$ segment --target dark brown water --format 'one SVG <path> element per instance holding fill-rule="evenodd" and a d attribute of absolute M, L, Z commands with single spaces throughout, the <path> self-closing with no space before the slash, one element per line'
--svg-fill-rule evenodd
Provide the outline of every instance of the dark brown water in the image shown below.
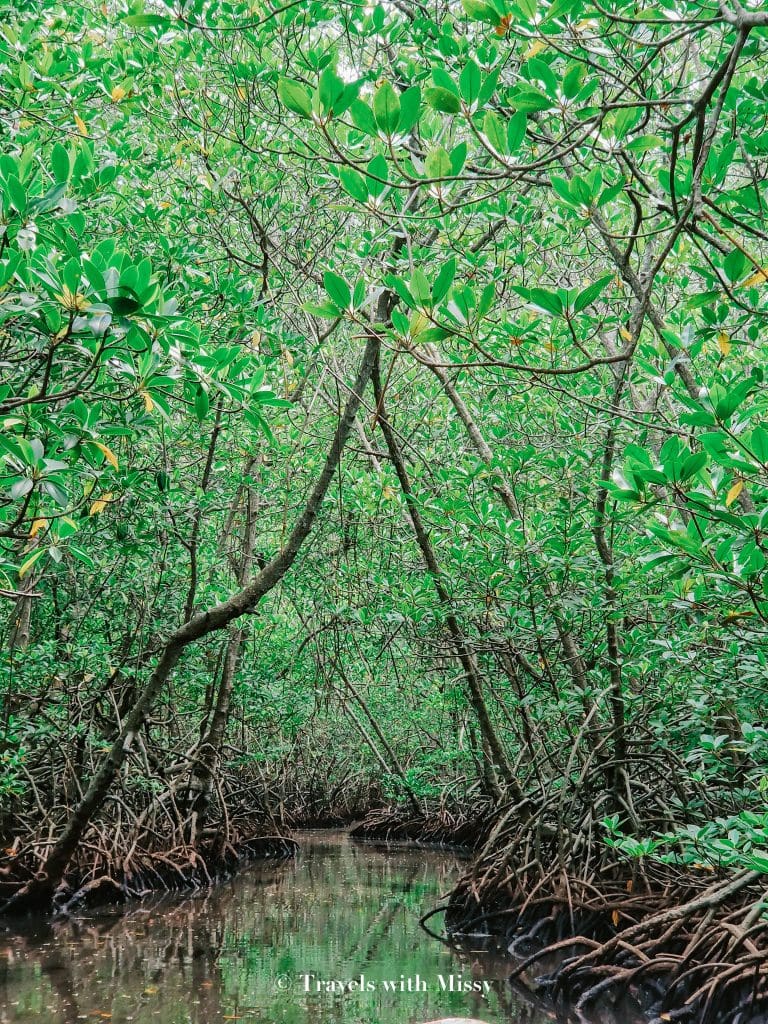
<path fill-rule="evenodd" d="M 505 962 L 481 953 L 454 953 L 419 928 L 419 916 L 436 905 L 462 871 L 463 863 L 450 853 L 354 844 L 335 832 L 300 835 L 301 851 L 295 863 L 249 869 L 228 883 L 194 898 L 142 904 L 126 912 L 93 911 L 74 921 L 17 933 L 0 931 L 0 1022 L 151 1024 L 215 1024 L 226 1021 L 314 1024 L 413 1024 L 446 1016 L 474 1017 L 482 1021 L 544 1024 L 552 1015 L 530 1005 L 509 989 Z"/>

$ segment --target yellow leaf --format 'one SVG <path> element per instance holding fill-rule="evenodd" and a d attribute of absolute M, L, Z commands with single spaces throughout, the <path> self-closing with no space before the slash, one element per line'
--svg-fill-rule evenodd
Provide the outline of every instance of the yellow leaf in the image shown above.
<path fill-rule="evenodd" d="M 523 56 L 523 60 L 527 60 L 536 56 L 547 47 L 547 43 L 542 40 L 536 40 L 530 47 Z"/>
<path fill-rule="evenodd" d="M 79 115 L 75 113 L 74 116 L 74 121 L 80 135 L 86 137 L 88 136 L 88 129 L 85 123 Z"/>
<path fill-rule="evenodd" d="M 114 496 L 112 492 L 108 492 L 100 498 L 93 502 L 89 511 L 89 516 L 95 515 L 103 511 L 112 500 Z"/>
<path fill-rule="evenodd" d="M 236 92 L 238 96 L 241 101 L 246 101 L 247 95 L 245 89 L 241 86 L 237 86 Z"/>
<path fill-rule="evenodd" d="M 151 397 L 147 391 L 141 390 L 139 393 L 143 400 L 145 411 L 150 414 L 154 408 L 154 403 Z"/>
<path fill-rule="evenodd" d="M 725 332 L 720 332 L 717 338 L 717 342 L 719 350 L 724 357 L 729 355 L 731 348 L 731 343 L 729 335 Z"/>
<path fill-rule="evenodd" d="M 618 927 L 620 918 L 619 917 L 619 913 L 616 909 L 612 913 L 612 919 L 614 926 Z"/>
<path fill-rule="evenodd" d="M 29 537 L 32 538 L 36 536 L 39 531 L 47 526 L 47 520 L 43 518 L 34 520 L 34 521 L 29 532 Z"/>
<path fill-rule="evenodd" d="M 633 879 L 629 879 L 626 884 L 626 890 L 628 893 L 632 893 L 633 889 Z"/>
<path fill-rule="evenodd" d="M 726 497 L 726 506 L 730 507 L 738 497 L 743 489 L 744 485 L 743 480 L 738 480 L 730 489 Z"/>
<path fill-rule="evenodd" d="M 666 1021 L 670 1021 L 673 1019 L 672 1018 L 671 1014 L 667 1013 L 661 1013 L 659 1017 L 660 1020 Z"/>
<path fill-rule="evenodd" d="M 430 320 L 422 313 L 416 310 L 411 317 L 409 328 L 410 335 L 413 340 L 417 340 L 419 334 L 420 334 L 430 326 Z"/>
<path fill-rule="evenodd" d="M 392 488 L 386 485 L 382 490 L 382 497 L 388 500 L 394 498 L 394 492 Z"/>
<path fill-rule="evenodd" d="M 723 618 L 723 623 L 730 623 L 744 618 L 753 616 L 754 612 L 750 610 L 730 610 Z"/>
<path fill-rule="evenodd" d="M 289 367 L 293 367 L 294 363 L 294 359 L 290 351 L 287 348 L 283 349 L 283 354 L 285 361 Z"/>
<path fill-rule="evenodd" d="M 108 463 L 113 466 L 113 468 L 117 470 L 119 468 L 117 456 L 114 453 L 109 447 L 97 441 L 93 441 L 92 443 L 103 453 Z"/>
<path fill-rule="evenodd" d="M 127 95 L 126 91 L 123 87 L 118 85 L 112 88 L 110 95 L 111 99 L 114 103 L 118 103 Z"/>
<path fill-rule="evenodd" d="M 62 288 L 62 293 L 54 295 L 58 302 L 66 309 L 71 312 L 81 312 L 89 308 L 91 304 L 81 292 L 74 293 L 64 284 Z M 66 334 L 66 329 L 62 332 Z M 58 334 L 62 334 L 61 330 Z"/>
<path fill-rule="evenodd" d="M 36 562 L 43 554 L 43 549 L 39 549 L 28 557 L 19 569 L 18 572 L 19 579 L 23 578 Z"/>
<path fill-rule="evenodd" d="M 768 281 L 768 270 L 762 269 L 757 272 L 742 282 L 738 287 L 748 287 L 763 283 Z"/>
<path fill-rule="evenodd" d="M 633 337 L 630 331 L 623 327 L 618 331 L 622 339 L 628 342 L 633 341 Z"/>

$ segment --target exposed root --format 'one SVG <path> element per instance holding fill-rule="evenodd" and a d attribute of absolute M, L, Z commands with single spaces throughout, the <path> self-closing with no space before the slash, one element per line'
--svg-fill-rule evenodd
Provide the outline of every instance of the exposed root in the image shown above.
<path fill-rule="evenodd" d="M 417 815 L 405 809 L 377 809 L 368 813 L 364 820 L 351 829 L 350 836 L 356 839 L 386 841 L 406 841 L 460 847 L 472 850 L 479 849 L 488 837 L 493 819 L 490 806 L 479 811 L 475 808 L 472 815 L 459 811 L 450 811 L 444 807 L 432 813 Z"/>
<path fill-rule="evenodd" d="M 452 897 L 446 913 L 446 928 L 453 942 L 483 939 L 520 959 L 512 971 L 513 980 L 523 975 L 556 1000 L 570 1004 L 579 1015 L 601 1001 L 630 999 L 657 1021 L 682 1021 L 700 1024 L 739 1024 L 758 1019 L 768 1008 L 768 896 L 758 884 L 762 876 L 753 870 L 731 875 L 717 875 L 656 867 L 639 881 L 617 863 L 586 879 L 550 871 L 532 888 L 511 890 L 512 864 L 506 865 L 503 886 L 491 885 L 489 874 L 478 884 L 477 870 L 464 878 Z"/>
<path fill-rule="evenodd" d="M 768 1010 L 768 898 L 765 875 L 753 870 L 723 871 L 702 865 L 692 867 L 643 858 L 628 860 L 604 842 L 600 819 L 616 813 L 627 830 L 642 836 L 674 829 L 673 807 L 699 806 L 712 817 L 705 793 L 682 788 L 697 785 L 670 774 L 661 757 L 649 749 L 642 760 L 606 768 L 605 786 L 592 785 L 583 772 L 571 787 L 545 788 L 538 800 L 527 799 L 502 809 L 476 862 L 454 890 L 445 915 L 447 938 L 458 943 L 481 940 L 517 958 L 511 977 L 523 977 L 581 1015 L 601 1002 L 629 1000 L 655 1020 L 723 1024 L 763 1021 Z"/>
<path fill-rule="evenodd" d="M 104 851 L 91 849 L 90 862 L 81 857 L 73 866 L 62 882 L 52 894 L 29 867 L 31 858 L 20 851 L 16 859 L 16 871 L 7 872 L 0 884 L 0 896 L 4 898 L 4 913 L 52 910 L 58 915 L 65 915 L 80 906 L 120 902 L 142 898 L 157 891 L 178 892 L 196 891 L 232 875 L 249 862 L 262 859 L 285 859 L 295 855 L 297 844 L 292 838 L 280 835 L 258 835 L 229 840 L 219 833 L 202 839 L 196 846 L 182 845 L 172 849 L 160 850 L 134 847 L 129 858 L 109 862 L 104 856 Z"/>

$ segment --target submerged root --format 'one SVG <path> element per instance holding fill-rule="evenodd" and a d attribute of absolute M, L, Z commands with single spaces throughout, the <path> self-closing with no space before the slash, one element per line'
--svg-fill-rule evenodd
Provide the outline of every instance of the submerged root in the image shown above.
<path fill-rule="evenodd" d="M 768 1008 L 768 895 L 757 886 L 761 874 L 752 870 L 714 879 L 669 869 L 663 879 L 659 871 L 637 891 L 632 876 L 621 880 L 617 870 L 587 879 L 550 874 L 534 889 L 511 894 L 508 880 L 503 889 L 492 889 L 487 878 L 483 887 L 468 875 L 451 897 L 445 924 L 452 942 L 482 938 L 518 958 L 511 979 L 523 976 L 558 1001 L 569 1004 L 579 1016 L 601 1001 L 632 1001 L 656 1022 L 679 1021 L 701 1024 L 741 1024 L 762 1019 Z"/>
<path fill-rule="evenodd" d="M 629 1001 L 657 1022 L 672 1021 L 701 1024 L 744 1024 L 768 1020 L 768 898 L 764 874 L 754 870 L 722 871 L 703 866 L 689 867 L 644 858 L 626 860 L 601 840 L 600 821 L 610 810 L 615 794 L 585 785 L 502 809 L 476 862 L 452 892 L 444 922 L 448 940 L 458 943 L 481 940 L 518 960 L 511 975 L 543 990 L 554 1000 L 569 1005 L 580 1019 L 598 1003 Z M 641 835 L 671 830 L 660 767 L 655 761 L 645 761 L 645 785 L 630 787 L 628 773 L 623 774 L 628 805 L 635 811 L 634 827 Z M 677 807 L 690 805 L 682 792 Z M 632 797 L 635 787 L 643 799 Z"/>

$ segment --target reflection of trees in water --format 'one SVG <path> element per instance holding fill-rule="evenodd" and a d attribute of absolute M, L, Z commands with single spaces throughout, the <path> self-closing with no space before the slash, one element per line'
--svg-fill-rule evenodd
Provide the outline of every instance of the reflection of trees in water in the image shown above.
<path fill-rule="evenodd" d="M 0 1003 L 6 1005 L 37 988 L 48 1008 L 38 1019 L 73 1024 L 84 1017 L 92 1024 L 117 1024 L 188 1020 L 193 1024 L 212 1024 L 243 1013 L 245 1021 L 358 1021 L 373 1005 L 370 999 L 305 998 L 297 983 L 288 994 L 275 987 L 276 975 L 315 972 L 323 978 L 353 978 L 365 969 L 389 971 L 391 977 L 419 972 L 431 980 L 450 963 L 467 975 L 481 973 L 481 959 L 474 955 L 451 955 L 418 930 L 417 917 L 449 889 L 464 865 L 451 855 L 330 842 L 312 838 L 296 864 L 261 864 L 210 891 L 184 900 L 145 902 L 120 913 L 93 913 L 90 917 L 54 923 L 46 933 L 9 940 L 16 962 L 0 966 Z M 534 1018 L 501 978 L 495 985 L 502 1014 L 517 1024 L 547 1019 L 539 1012 Z M 382 1021 L 419 1020 L 417 1003 L 412 1000 L 383 1008 Z M 487 1007 L 478 1001 L 471 1014 L 483 1017 Z M 0 1011 L 0 1024 L 17 1019 Z"/>

